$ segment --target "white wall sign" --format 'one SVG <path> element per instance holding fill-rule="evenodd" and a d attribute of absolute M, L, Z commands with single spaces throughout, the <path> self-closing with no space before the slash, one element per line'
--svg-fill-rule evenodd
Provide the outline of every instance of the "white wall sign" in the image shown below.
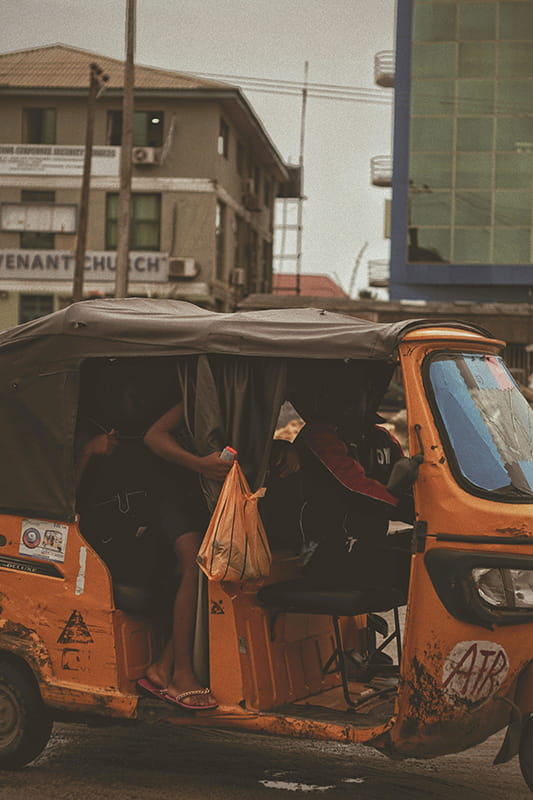
<path fill-rule="evenodd" d="M 81 176 L 83 172 L 84 147 L 60 145 L 0 144 L 0 175 L 56 175 Z M 97 146 L 92 149 L 91 174 L 95 176 L 119 176 L 120 147 Z"/>
<path fill-rule="evenodd" d="M 77 205 L 71 204 L 67 205 L 40 203 L 1 203 L 0 208 L 0 226 L 3 231 L 34 231 L 67 233 L 76 231 L 77 215 Z"/>
<path fill-rule="evenodd" d="M 74 272 L 75 254 L 69 251 L 45 250 L 0 250 L 0 289 L 2 279 L 19 280 L 59 280 L 72 281 Z M 136 282 L 166 282 L 168 278 L 168 254 L 159 252 L 129 252 L 129 280 Z M 114 281 L 116 270 L 116 251 L 88 251 L 85 257 L 85 276 L 87 280 L 100 281 Z"/>

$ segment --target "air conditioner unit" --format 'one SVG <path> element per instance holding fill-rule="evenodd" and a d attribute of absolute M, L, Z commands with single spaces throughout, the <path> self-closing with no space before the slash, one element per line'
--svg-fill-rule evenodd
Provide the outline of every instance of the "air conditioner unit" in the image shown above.
<path fill-rule="evenodd" d="M 138 165 L 152 165 L 157 163 L 156 149 L 153 147 L 135 147 L 132 151 L 132 163 Z"/>
<path fill-rule="evenodd" d="M 173 279 L 186 278 L 195 278 L 199 272 L 199 267 L 194 258 L 186 257 L 188 258 L 169 258 L 169 278 Z"/>
<path fill-rule="evenodd" d="M 243 286 L 245 283 L 245 270 L 242 268 L 234 268 L 231 273 L 231 281 L 232 285 L 237 286 Z"/>

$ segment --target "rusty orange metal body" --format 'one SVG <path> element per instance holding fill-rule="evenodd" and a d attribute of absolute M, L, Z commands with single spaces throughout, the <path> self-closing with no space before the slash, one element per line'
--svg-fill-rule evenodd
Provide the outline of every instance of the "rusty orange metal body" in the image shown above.
<path fill-rule="evenodd" d="M 424 457 L 414 489 L 417 517 L 425 523 L 424 536 L 413 557 L 405 630 L 401 682 L 397 700 L 396 718 L 385 747 L 398 756 L 428 756 L 462 750 L 477 744 L 508 723 L 511 707 L 509 702 L 518 703 L 522 713 L 533 711 L 532 679 L 524 680 L 517 695 L 517 685 L 521 676 L 531 674 L 533 623 L 491 629 L 459 620 L 446 610 L 438 596 L 425 564 L 430 551 L 490 553 L 505 555 L 530 555 L 533 538 L 533 505 L 491 501 L 468 493 L 455 480 L 427 399 L 422 377 L 424 360 L 435 348 L 435 331 L 420 331 L 406 335 L 400 353 L 409 412 L 410 450 L 415 453 L 423 442 Z M 500 343 L 470 334 L 443 331 L 439 349 L 497 354 Z M 415 426 L 419 426 L 419 438 L 415 434 Z M 473 543 L 459 540 L 471 537 Z M 525 544 L 516 543 L 522 536 Z"/>
<path fill-rule="evenodd" d="M 456 618 L 443 604 L 428 570 L 428 559 L 446 558 L 449 553 L 489 552 L 509 556 L 530 555 L 533 538 L 533 505 L 489 500 L 467 492 L 455 479 L 426 392 L 423 377 L 423 361 L 435 350 L 496 354 L 502 344 L 475 333 L 442 328 L 408 332 L 399 348 L 406 396 L 411 454 L 423 447 L 424 457 L 415 487 L 417 523 L 398 692 L 386 718 L 346 712 L 338 702 L 339 675 L 322 673 L 334 645 L 331 617 L 273 613 L 256 602 L 257 584 L 210 584 L 208 607 L 211 687 L 219 702 L 217 710 L 195 714 L 179 713 L 159 702 L 159 715 L 179 725 L 229 727 L 301 737 L 369 743 L 394 757 L 427 757 L 464 750 L 509 724 L 513 703 L 524 713 L 533 712 L 533 676 L 531 672 L 533 622 L 491 628 Z M 20 566 L 40 558 L 28 555 L 32 528 L 46 532 L 47 521 L 0 515 L 0 607 L 0 649 L 27 663 L 36 677 L 43 700 L 51 712 L 138 719 L 148 701 L 138 696 L 134 685 L 154 656 L 154 622 L 147 616 L 128 614 L 115 607 L 109 571 L 72 523 L 65 533 L 64 560 L 42 560 L 47 568 L 41 573 Z M 269 583 L 298 576 L 297 559 L 285 553 L 276 553 Z M 332 715 L 313 713 L 312 707 L 330 708 Z M 52 532 L 59 523 L 49 522 Z"/>

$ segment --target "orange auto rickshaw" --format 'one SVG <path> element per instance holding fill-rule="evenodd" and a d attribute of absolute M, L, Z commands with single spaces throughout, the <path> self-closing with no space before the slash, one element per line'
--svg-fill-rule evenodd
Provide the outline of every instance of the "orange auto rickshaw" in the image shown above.
<path fill-rule="evenodd" d="M 484 330 L 465 323 L 416 320 L 385 325 L 311 308 L 220 314 L 177 301 L 93 299 L 3 332 L 0 342 L 0 767 L 19 768 L 34 759 L 46 746 L 54 719 L 165 721 L 182 726 L 228 728 L 369 745 L 393 758 L 428 758 L 464 750 L 507 728 L 497 763 L 519 754 L 524 780 L 533 788 L 533 414 L 501 358 L 503 344 Z M 205 582 L 198 614 L 195 660 L 219 701 L 218 709 L 191 712 L 139 695 L 136 686 L 158 646 L 158 620 L 134 586 L 117 585 L 104 558 L 80 532 L 73 473 L 76 425 L 87 365 L 99 359 L 171 364 L 182 389 L 191 444 L 200 455 L 231 444 L 253 491 L 269 484 L 269 453 L 295 362 L 311 362 L 319 383 L 325 362 L 371 363 L 378 372 L 403 383 L 410 459 L 416 466 L 408 594 L 404 597 L 391 586 L 308 592 L 301 589 L 301 555 L 272 532 L 272 573 L 262 581 Z M 203 486 L 212 509 L 220 487 Z M 394 657 L 375 658 L 386 650 Z"/>

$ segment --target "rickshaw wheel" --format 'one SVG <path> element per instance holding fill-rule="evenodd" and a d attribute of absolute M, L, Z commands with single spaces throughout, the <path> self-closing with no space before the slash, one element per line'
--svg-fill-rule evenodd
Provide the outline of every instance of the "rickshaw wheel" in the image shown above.
<path fill-rule="evenodd" d="M 0 769 L 18 769 L 35 759 L 42 751 L 48 742 L 52 727 L 52 721 L 33 680 L 14 664 L 0 661 Z"/>
<path fill-rule="evenodd" d="M 519 752 L 519 761 L 522 774 L 525 781 L 533 793 L 533 717 L 530 717 L 524 725 L 520 741 Z"/>

